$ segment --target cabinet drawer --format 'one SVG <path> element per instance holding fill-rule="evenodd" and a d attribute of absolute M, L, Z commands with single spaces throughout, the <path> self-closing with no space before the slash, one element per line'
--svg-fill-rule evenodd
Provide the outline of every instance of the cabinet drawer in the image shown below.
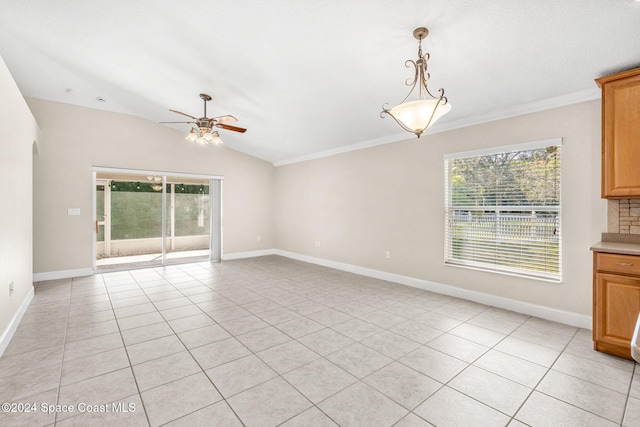
<path fill-rule="evenodd" d="M 603 253 L 597 253 L 596 262 L 596 269 L 599 271 L 603 271 L 620 273 L 634 275 L 640 275 L 640 256 L 623 255 Z"/>

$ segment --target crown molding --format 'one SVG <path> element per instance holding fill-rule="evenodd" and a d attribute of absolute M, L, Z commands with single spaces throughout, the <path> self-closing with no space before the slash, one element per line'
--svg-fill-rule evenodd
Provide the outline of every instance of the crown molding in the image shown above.
<path fill-rule="evenodd" d="M 272 164 L 276 167 L 322 158 L 336 155 L 348 152 L 355 151 L 386 144 L 408 139 L 412 137 L 405 132 L 397 134 L 369 140 L 354 144 L 339 147 L 302 156 L 275 162 Z"/>
<path fill-rule="evenodd" d="M 519 105 L 492 111 L 478 115 L 444 123 L 436 123 L 428 134 L 435 134 L 518 116 L 594 100 L 601 98 L 601 89 L 593 88 Z M 412 135 L 405 132 L 369 140 L 354 144 L 339 147 L 306 155 L 273 162 L 274 167 L 278 167 L 327 157 L 395 142 L 411 139 Z"/>
<path fill-rule="evenodd" d="M 594 100 L 601 98 L 601 90 L 598 88 L 592 88 L 555 97 L 523 104 L 516 106 L 493 111 L 474 116 L 461 119 L 456 121 L 446 122 L 430 133 L 434 134 L 495 121 L 537 112 L 566 106 Z"/>

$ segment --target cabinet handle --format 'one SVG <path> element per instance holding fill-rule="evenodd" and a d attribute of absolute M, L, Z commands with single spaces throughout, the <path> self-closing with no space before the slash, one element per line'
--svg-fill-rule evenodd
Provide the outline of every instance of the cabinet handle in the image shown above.
<path fill-rule="evenodd" d="M 620 266 L 631 266 L 635 265 L 633 263 L 623 262 L 617 262 L 616 264 Z"/>

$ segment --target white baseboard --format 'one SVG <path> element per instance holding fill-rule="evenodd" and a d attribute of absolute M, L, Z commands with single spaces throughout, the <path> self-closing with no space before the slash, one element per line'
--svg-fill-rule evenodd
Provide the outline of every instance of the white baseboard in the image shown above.
<path fill-rule="evenodd" d="M 222 260 L 233 260 L 237 259 L 250 258 L 262 256 L 272 255 L 276 254 L 274 249 L 267 249 L 265 250 L 261 250 L 242 252 L 231 253 L 229 254 L 223 253 Z"/>
<path fill-rule="evenodd" d="M 306 262 L 366 276 L 405 285 L 476 302 L 557 322 L 590 330 L 592 326 L 592 317 L 587 315 L 557 309 L 485 293 L 401 275 L 333 261 L 276 249 L 273 254 Z"/>
<path fill-rule="evenodd" d="M 1 357 L 9 344 L 22 319 L 23 316 L 27 310 L 34 296 L 34 288 L 32 285 L 27 295 L 21 305 L 19 309 L 15 314 L 7 327 L 0 338 L 0 357 Z"/>
<path fill-rule="evenodd" d="M 53 280 L 73 278 L 94 275 L 95 271 L 89 267 L 84 269 L 62 270 L 50 272 L 34 273 L 33 276 L 33 283 L 48 280 Z M 232 253 L 228 254 L 223 253 L 222 260 L 230 260 L 248 258 L 270 255 L 274 255 L 274 249 L 265 249 L 267 250 L 262 250 Z M 99 273 L 106 272 L 106 271 L 98 271 Z"/>
<path fill-rule="evenodd" d="M 86 269 L 63 270 L 50 272 L 36 273 L 33 274 L 33 282 L 38 282 L 48 280 L 52 280 L 65 279 L 77 277 L 90 276 L 94 274 L 94 270 L 90 268 L 84 268 Z"/>
<path fill-rule="evenodd" d="M 310 263 L 409 286 L 464 299 L 561 323 L 590 330 L 592 326 L 592 317 L 590 316 L 494 295 L 429 281 L 349 264 L 318 258 L 277 249 L 261 250 L 223 254 L 222 260 L 232 260 L 271 255 L 277 255 Z M 33 274 L 33 281 L 54 280 L 93 275 L 94 271 L 90 269 L 78 269 Z M 5 350 L 2 346 L 4 341 L 0 341 L 0 350 Z M 21 313 L 18 322 L 22 318 Z M 30 298 L 34 297 L 32 292 Z"/>

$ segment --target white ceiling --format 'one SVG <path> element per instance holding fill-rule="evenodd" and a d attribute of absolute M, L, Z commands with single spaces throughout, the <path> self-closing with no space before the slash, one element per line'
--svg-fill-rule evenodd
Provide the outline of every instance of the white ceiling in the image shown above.
<path fill-rule="evenodd" d="M 395 105 L 409 92 L 404 83 L 413 71 L 404 67 L 404 60 L 417 57 L 417 42 L 412 35 L 413 28 L 426 25 L 431 33 L 422 45 L 429 54 L 430 90 L 443 88 L 454 109 L 429 130 L 433 132 L 541 107 L 597 97 L 596 77 L 640 65 L 640 1 L 625 0 L 325 0 L 313 2 L 290 0 L 115 0 L 105 1 L 67 0 L 0 0 L 0 53 L 25 96 L 131 114 L 155 121 L 182 120 L 170 108 L 200 117 L 203 108 L 198 93 L 212 94 L 208 116 L 233 114 L 240 120 L 236 125 L 249 128 L 245 134 L 220 131 L 227 147 L 279 164 L 318 153 L 409 138 L 390 117 L 380 119 L 382 103 Z M 65 88 L 74 88 L 75 95 L 66 94 Z M 190 125 L 175 126 L 186 133 Z"/>

